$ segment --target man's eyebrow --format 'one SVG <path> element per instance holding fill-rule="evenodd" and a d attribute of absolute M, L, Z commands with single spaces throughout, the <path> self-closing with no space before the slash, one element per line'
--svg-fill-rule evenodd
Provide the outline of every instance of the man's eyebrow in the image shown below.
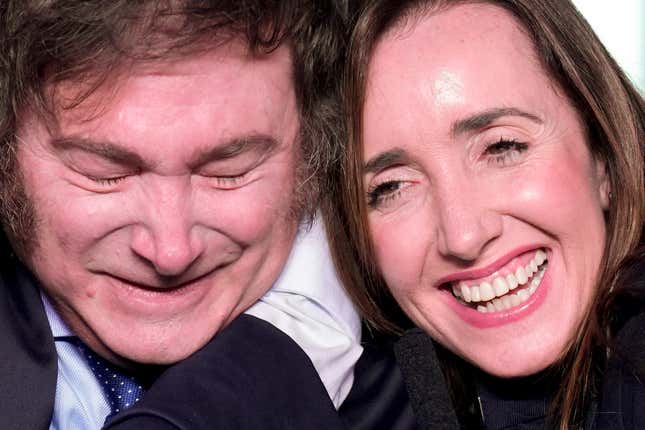
<path fill-rule="evenodd" d="M 451 133 L 452 137 L 469 132 L 480 130 L 488 126 L 501 117 L 510 116 L 517 116 L 525 118 L 542 125 L 543 121 L 535 115 L 528 113 L 517 108 L 496 108 L 479 113 L 458 121 L 454 123 L 451 129 Z"/>
<path fill-rule="evenodd" d="M 228 141 L 213 148 L 205 151 L 198 152 L 190 164 L 192 168 L 202 166 L 210 162 L 228 159 L 235 157 L 240 154 L 252 151 L 258 151 L 263 153 L 267 153 L 279 145 L 274 137 L 262 134 L 255 134 L 246 136 L 232 138 Z"/>
<path fill-rule="evenodd" d="M 82 150 L 99 156 L 112 161 L 116 163 L 134 167 L 141 167 L 145 164 L 143 160 L 139 155 L 112 142 L 108 141 L 97 141 L 85 138 L 73 136 L 64 136 L 62 137 L 56 137 L 52 138 L 51 143 L 53 147 L 63 150 L 76 149 Z"/>
<path fill-rule="evenodd" d="M 400 164 L 405 162 L 409 159 L 407 153 L 402 148 L 393 148 L 393 149 L 380 153 L 365 163 L 363 167 L 363 174 L 368 173 L 374 173 L 396 164 Z"/>

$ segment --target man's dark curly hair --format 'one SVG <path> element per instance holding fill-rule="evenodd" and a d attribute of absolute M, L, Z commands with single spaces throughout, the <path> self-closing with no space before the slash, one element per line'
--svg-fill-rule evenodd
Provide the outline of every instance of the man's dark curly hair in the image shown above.
<path fill-rule="evenodd" d="M 33 209 L 25 195 L 16 159 L 16 130 L 22 113 L 28 108 L 53 121 L 51 101 L 45 92 L 55 83 L 65 81 L 79 82 L 79 94 L 64 107 L 74 107 L 92 93 L 126 61 L 142 62 L 178 57 L 234 39 L 246 40 L 251 55 L 264 55 L 286 42 L 292 50 L 293 78 L 300 118 L 299 142 L 303 160 L 298 172 L 299 188 L 297 206 L 299 213 L 310 217 L 320 201 L 328 168 L 336 157 L 337 147 L 342 131 L 337 95 L 338 69 L 342 60 L 344 31 L 341 7 L 337 1 L 310 0 L 1 0 L 0 6 L 0 216 L 4 229 L 18 254 L 29 253 L 34 226 Z M 9 246 L 0 240 L 0 260 L 5 260 Z"/>

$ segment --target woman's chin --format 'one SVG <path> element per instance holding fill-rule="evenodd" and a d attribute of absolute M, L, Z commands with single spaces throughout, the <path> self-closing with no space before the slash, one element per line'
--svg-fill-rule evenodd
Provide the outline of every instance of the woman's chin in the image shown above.
<path fill-rule="evenodd" d="M 515 354 L 507 360 L 502 360 L 498 359 L 494 360 L 473 358 L 468 360 L 478 368 L 486 373 L 499 378 L 515 378 L 524 377 L 536 374 L 552 366 L 559 360 L 559 353 L 546 354 L 542 351 L 538 354 Z"/>

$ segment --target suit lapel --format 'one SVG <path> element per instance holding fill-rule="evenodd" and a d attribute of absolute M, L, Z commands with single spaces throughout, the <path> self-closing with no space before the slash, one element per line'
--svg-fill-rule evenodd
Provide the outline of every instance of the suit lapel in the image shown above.
<path fill-rule="evenodd" d="M 53 339 L 44 310 L 36 282 L 26 269 L 16 261 L 14 267 L 7 264 L 0 273 L 0 414 L 4 428 L 21 429 L 49 429 L 54 403 L 57 374 L 57 356 Z"/>

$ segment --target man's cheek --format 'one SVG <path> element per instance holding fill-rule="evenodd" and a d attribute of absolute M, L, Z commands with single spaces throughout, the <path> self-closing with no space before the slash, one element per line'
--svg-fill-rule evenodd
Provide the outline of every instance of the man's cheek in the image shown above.
<path fill-rule="evenodd" d="M 271 230 L 282 225 L 285 221 L 290 209 L 294 191 L 290 185 L 279 187 L 268 181 L 263 182 L 260 180 L 241 189 L 226 191 L 205 190 L 200 193 L 200 197 L 195 199 L 196 215 L 199 223 L 210 228 L 219 230 L 226 235 L 240 242 L 251 242 L 265 235 Z"/>
<path fill-rule="evenodd" d="M 126 196 L 106 195 L 99 195 L 78 197 L 66 196 L 61 193 L 45 199 L 39 199 L 35 201 L 35 210 L 38 241 L 40 246 L 50 247 L 68 253 L 71 260 L 74 255 L 85 254 L 98 244 L 121 232 L 124 229 L 136 222 L 136 218 L 133 214 L 132 203 Z"/>

